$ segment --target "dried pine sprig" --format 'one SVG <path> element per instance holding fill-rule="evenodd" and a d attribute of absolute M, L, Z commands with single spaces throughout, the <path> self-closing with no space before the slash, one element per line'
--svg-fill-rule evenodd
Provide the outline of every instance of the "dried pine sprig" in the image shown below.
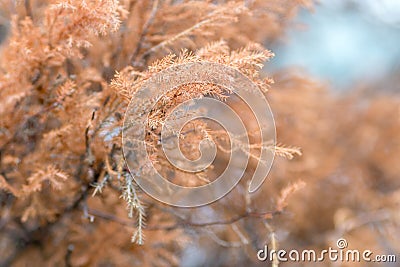
<path fill-rule="evenodd" d="M 306 186 L 306 183 L 305 182 L 300 180 L 301 181 L 298 181 L 289 185 L 283 189 L 281 190 L 279 198 L 278 198 L 276 206 L 278 211 L 282 211 L 288 205 L 287 201 L 289 196 L 302 189 Z"/>
<path fill-rule="evenodd" d="M 185 49 L 178 55 L 170 54 L 162 58 L 149 65 L 148 70 L 141 72 L 129 66 L 117 73 L 111 83 L 112 88 L 128 102 L 135 93 L 152 75 L 173 66 L 186 63 L 206 61 L 218 63 L 235 68 L 243 73 L 259 85 L 263 89 L 267 88 L 269 80 L 264 80 L 260 78 L 259 73 L 263 66 L 264 62 L 275 55 L 268 50 L 263 49 L 261 45 L 257 44 L 251 44 L 242 49 L 231 51 L 225 42 L 221 40 L 217 43 L 212 43 L 194 53 Z M 217 87 L 214 87 L 214 90 L 208 90 L 210 87 L 203 87 L 202 95 L 215 93 L 222 96 L 218 91 Z M 190 98 L 196 98 L 193 94 Z"/>
<path fill-rule="evenodd" d="M 23 186 L 22 191 L 23 196 L 27 196 L 35 192 L 42 190 L 43 184 L 46 181 L 48 181 L 54 190 L 61 190 L 64 182 L 68 179 L 69 175 L 55 167 L 51 165 L 46 167 L 46 169 L 42 170 L 41 169 L 37 171 L 27 179 L 27 184 Z"/>
<path fill-rule="evenodd" d="M 296 156 L 294 155 L 301 156 L 302 154 L 301 149 L 298 147 L 288 147 L 284 145 L 280 144 L 279 144 L 275 146 L 274 151 L 277 156 L 284 157 L 290 160 L 294 158 Z"/>
<path fill-rule="evenodd" d="M 145 220 L 145 209 L 138 196 L 136 186 L 131 175 L 127 172 L 124 176 L 124 184 L 122 190 L 123 191 L 121 197 L 126 201 L 128 212 L 128 217 L 133 218 L 135 212 L 137 217 L 137 222 L 136 229 L 133 234 L 131 240 L 132 243 L 136 243 L 139 245 L 143 245 L 144 239 L 143 229 L 146 225 Z"/>
<path fill-rule="evenodd" d="M 247 10 L 247 9 L 243 3 L 228 2 L 227 4 L 221 6 L 215 5 L 213 10 L 209 13 L 200 18 L 199 22 L 175 35 L 161 42 L 155 46 L 146 51 L 142 56 L 145 57 L 156 52 L 156 51 L 167 47 L 172 45 L 180 39 L 189 38 L 194 35 L 201 35 L 206 36 L 212 34 L 209 30 L 211 27 L 214 31 L 216 28 L 226 26 L 231 23 L 237 21 L 239 15 Z"/>

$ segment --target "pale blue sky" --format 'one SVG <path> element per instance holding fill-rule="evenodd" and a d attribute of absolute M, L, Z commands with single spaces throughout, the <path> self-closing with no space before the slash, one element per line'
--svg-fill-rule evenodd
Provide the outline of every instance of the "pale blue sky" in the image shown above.
<path fill-rule="evenodd" d="M 267 69 L 279 69 L 285 67 L 298 66 L 320 79 L 329 81 L 333 88 L 345 88 L 357 81 L 366 82 L 376 80 L 395 70 L 400 70 L 400 0 L 383 0 L 379 1 L 373 0 L 348 1 L 342 0 L 325 0 L 316 6 L 314 13 L 304 10 L 296 21 L 297 25 L 302 24 L 306 27 L 295 27 L 289 31 L 285 40 L 272 46 L 276 56 Z"/>

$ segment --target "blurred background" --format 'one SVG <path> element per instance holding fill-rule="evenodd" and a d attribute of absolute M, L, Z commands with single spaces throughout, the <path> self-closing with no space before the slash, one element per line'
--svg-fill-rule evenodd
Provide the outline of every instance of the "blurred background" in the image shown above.
<path fill-rule="evenodd" d="M 319 0 L 312 11 L 302 9 L 295 21 L 295 25 L 288 30 L 288 34 L 278 42 L 270 45 L 276 56 L 266 67 L 270 70 L 298 67 L 322 81 L 328 83 L 331 89 L 337 91 L 347 91 L 359 86 L 368 85 L 384 81 L 388 78 L 398 77 L 400 66 L 400 1 L 394 0 L 384 0 L 380 1 L 372 0 Z M 393 83 L 380 90 L 399 90 L 399 83 Z"/>

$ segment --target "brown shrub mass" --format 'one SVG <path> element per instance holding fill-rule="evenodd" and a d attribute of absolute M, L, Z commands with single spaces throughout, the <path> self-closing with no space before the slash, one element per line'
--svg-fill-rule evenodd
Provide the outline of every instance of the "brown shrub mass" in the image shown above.
<path fill-rule="evenodd" d="M 10 21 L 7 37 L 0 48 L 0 266 L 177 266 L 183 264 L 191 247 L 208 256 L 203 266 L 223 266 L 258 265 L 257 251 L 267 244 L 277 248 L 324 249 L 335 244 L 337 238 L 346 237 L 352 249 L 369 249 L 382 254 L 398 254 L 400 250 L 399 234 L 400 176 L 400 102 L 398 93 L 372 93 L 361 90 L 342 96 L 335 96 L 310 77 L 287 71 L 266 74 L 260 69 L 274 55 L 259 43 L 270 43 L 282 37 L 300 7 L 312 8 L 311 0 L 203 1 L 144 0 L 116 0 L 14 1 L 0 0 L 0 23 Z M 279 146 L 275 148 L 277 156 L 269 177 L 258 192 L 250 195 L 246 193 L 248 179 L 254 170 L 256 156 L 250 164 L 243 181 L 226 197 L 208 206 L 194 209 L 180 209 L 163 205 L 140 191 L 124 163 L 121 145 L 121 134 L 124 112 L 132 96 L 152 75 L 174 65 L 202 61 L 216 62 L 239 70 L 260 87 L 270 104 L 275 116 Z M 214 85 L 187 85 L 174 90 L 152 110 L 148 127 L 150 152 L 164 173 L 175 173 L 180 184 L 195 185 L 207 183 L 222 166 L 195 175 L 182 173 L 168 165 L 158 149 L 159 134 L 165 115 L 175 106 L 191 98 L 211 96 L 229 101 L 230 93 Z M 226 136 L 218 131 L 211 131 L 204 122 L 198 121 L 186 127 L 194 129 L 185 138 L 185 154 L 195 153 L 199 141 L 206 136 L 212 138 L 224 150 Z"/>

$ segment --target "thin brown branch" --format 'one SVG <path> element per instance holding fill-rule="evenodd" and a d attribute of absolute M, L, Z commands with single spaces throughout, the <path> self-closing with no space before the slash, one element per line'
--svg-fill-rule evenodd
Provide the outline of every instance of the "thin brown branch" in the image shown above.
<path fill-rule="evenodd" d="M 26 14 L 28 16 L 32 18 L 33 18 L 33 15 L 31 5 L 30 0 L 25 0 L 24 3 Z"/>
<path fill-rule="evenodd" d="M 149 29 L 153 22 L 157 12 L 159 4 L 159 0 L 154 0 L 152 9 L 149 17 L 143 26 L 138 43 L 131 57 L 130 56 L 130 61 L 132 65 L 135 65 L 136 58 L 142 47 L 142 45 L 144 41 L 144 39 L 147 34 Z"/>
<path fill-rule="evenodd" d="M 155 231 L 160 230 L 169 231 L 182 228 L 189 227 L 201 227 L 217 225 L 228 225 L 250 217 L 263 219 L 272 217 L 281 213 L 280 211 L 258 212 L 253 212 L 249 211 L 235 216 L 225 220 L 221 220 L 206 222 L 194 222 L 185 220 L 177 216 L 177 223 L 170 225 L 165 226 L 161 225 L 152 225 L 146 226 L 145 230 L 150 231 Z M 94 209 L 88 208 L 89 213 L 99 218 L 110 221 L 113 221 L 122 225 L 130 227 L 135 227 L 135 222 L 128 220 L 123 219 L 112 214 L 106 213 L 102 211 Z"/>

